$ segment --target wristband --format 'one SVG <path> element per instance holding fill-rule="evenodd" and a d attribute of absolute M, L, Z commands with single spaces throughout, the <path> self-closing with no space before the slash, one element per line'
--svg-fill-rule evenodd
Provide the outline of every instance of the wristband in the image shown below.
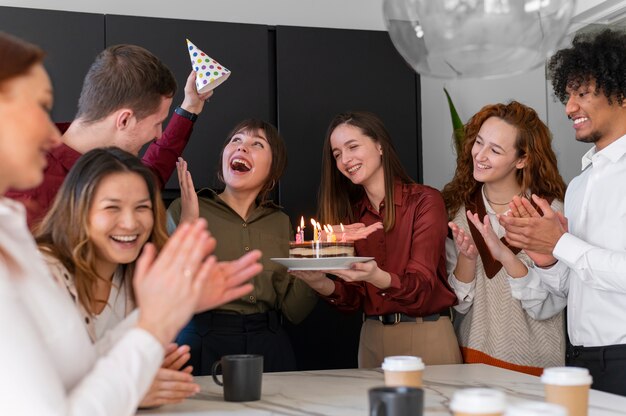
<path fill-rule="evenodd" d="M 190 112 L 179 106 L 175 108 L 174 112 L 180 116 L 181 116 L 188 119 L 192 122 L 194 122 L 197 120 L 198 116 L 197 114 Z"/>

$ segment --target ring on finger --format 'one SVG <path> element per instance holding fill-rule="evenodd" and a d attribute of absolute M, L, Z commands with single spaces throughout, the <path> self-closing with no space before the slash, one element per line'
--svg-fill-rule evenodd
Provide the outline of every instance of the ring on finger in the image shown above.
<path fill-rule="evenodd" d="M 187 278 L 188 279 L 192 277 L 193 275 L 193 273 L 191 269 L 189 268 L 185 268 L 183 271 L 183 277 Z"/>

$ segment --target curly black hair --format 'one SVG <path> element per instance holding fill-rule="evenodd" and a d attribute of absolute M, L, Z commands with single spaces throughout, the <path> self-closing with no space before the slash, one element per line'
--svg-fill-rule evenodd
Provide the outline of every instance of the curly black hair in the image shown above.
<path fill-rule="evenodd" d="M 574 37 L 571 48 L 559 50 L 549 60 L 547 70 L 549 79 L 551 79 L 555 95 L 562 103 L 566 103 L 569 95 L 566 91 L 566 87 L 577 88 L 595 80 L 596 90 L 599 94 L 600 90 L 607 98 L 610 105 L 614 98 L 621 106 L 626 95 L 626 32 L 617 30 L 605 29 L 600 32 L 590 33 L 579 33 Z"/>

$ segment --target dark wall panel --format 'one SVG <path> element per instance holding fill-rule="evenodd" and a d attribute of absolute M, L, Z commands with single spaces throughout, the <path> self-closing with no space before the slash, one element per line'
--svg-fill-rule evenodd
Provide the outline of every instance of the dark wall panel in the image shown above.
<path fill-rule="evenodd" d="M 182 103 L 184 82 L 192 69 L 185 39 L 189 38 L 197 47 L 232 71 L 231 76 L 226 82 L 217 88 L 196 122 L 191 140 L 184 153 L 184 157 L 188 160 L 195 186 L 199 188 L 213 185 L 220 148 L 228 133 L 237 122 L 250 117 L 258 117 L 275 123 L 275 103 L 273 85 L 273 65 L 270 61 L 268 26 L 241 24 L 111 15 L 106 15 L 106 44 L 132 43 L 146 48 L 159 57 L 173 72 L 179 85 L 179 89 L 173 101 L 172 108 Z M 179 189 L 175 172 L 166 186 L 166 190 Z"/>
<path fill-rule="evenodd" d="M 418 157 L 418 138 L 420 131 L 417 126 L 418 78 L 397 53 L 386 32 L 292 27 L 278 26 L 277 33 L 278 109 L 280 130 L 286 140 L 289 154 L 289 165 L 281 184 L 281 203 L 293 218 L 303 215 L 310 216 L 315 212 L 320 174 L 321 150 L 327 127 L 332 117 L 338 113 L 350 110 L 366 110 L 376 113 L 381 117 L 389 131 L 406 169 L 414 179 L 419 180 L 421 168 Z"/>
<path fill-rule="evenodd" d="M 379 115 L 389 130 L 404 166 L 415 180 L 421 179 L 421 165 L 418 155 L 420 130 L 418 126 L 418 78 L 396 52 L 385 32 L 289 27 L 278 26 L 276 30 L 276 49 L 279 128 L 287 144 L 289 160 L 287 171 L 280 183 L 280 202 L 295 223 L 300 216 L 311 217 L 316 213 L 322 146 L 328 124 L 335 114 L 350 110 L 367 110 Z M 343 314 L 321 299 L 312 313 L 298 326 L 286 324 L 295 349 L 299 369 L 312 369 L 356 367 L 359 335 L 362 319 L 362 313 Z"/>
<path fill-rule="evenodd" d="M 104 48 L 104 15 L 70 12 L 8 7 L 0 7 L 0 30 L 17 36 L 36 44 L 44 49 L 47 54 L 44 64 L 49 72 L 55 91 L 55 102 L 52 117 L 56 122 L 72 121 L 75 115 L 83 79 L 94 58 Z"/>

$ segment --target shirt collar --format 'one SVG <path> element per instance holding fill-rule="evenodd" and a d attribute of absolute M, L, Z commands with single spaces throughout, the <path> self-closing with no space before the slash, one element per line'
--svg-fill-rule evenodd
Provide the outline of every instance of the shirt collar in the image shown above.
<path fill-rule="evenodd" d="M 210 200 L 215 204 L 231 212 L 234 212 L 230 206 L 221 198 L 215 190 L 208 188 L 203 188 L 198 191 L 198 196 L 204 197 Z M 271 200 L 267 200 L 262 202 L 254 209 L 249 218 L 248 223 L 259 217 L 265 214 L 266 210 L 272 211 L 279 210 L 282 208 Z"/>
<path fill-rule="evenodd" d="M 399 206 L 403 206 L 404 194 L 404 184 L 398 179 L 394 179 L 394 205 Z M 364 192 L 363 196 L 360 202 L 358 203 L 356 211 L 359 217 L 362 217 L 365 212 L 368 208 L 373 208 L 368 198 L 366 193 Z"/>
<path fill-rule="evenodd" d="M 50 150 L 50 156 L 57 160 L 62 165 L 68 172 L 76 162 L 82 155 L 82 154 L 63 143 L 62 144 Z"/>
<path fill-rule="evenodd" d="M 590 149 L 583 156 L 581 161 L 582 163 L 582 170 L 584 170 L 591 164 L 598 161 L 600 157 L 606 158 L 612 163 L 618 162 L 626 152 L 626 134 L 600 151 L 597 151 L 595 146 Z"/>

